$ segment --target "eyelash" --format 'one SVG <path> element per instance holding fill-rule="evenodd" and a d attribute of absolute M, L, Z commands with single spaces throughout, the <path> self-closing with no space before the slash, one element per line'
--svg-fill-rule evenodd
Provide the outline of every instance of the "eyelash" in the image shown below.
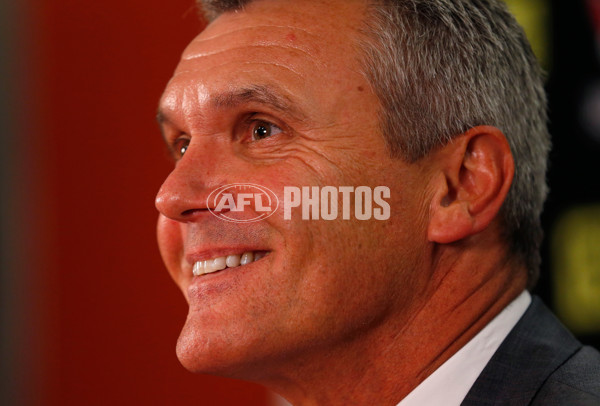
<path fill-rule="evenodd" d="M 283 133 L 283 129 L 279 126 L 267 120 L 255 117 L 255 115 L 252 115 L 245 121 L 245 125 L 242 131 L 244 133 L 243 138 L 249 140 L 248 142 L 252 143 L 260 141 L 264 139 L 272 137 L 278 134 Z M 176 138 L 171 147 L 172 153 L 176 161 L 181 159 L 186 152 L 190 144 L 191 139 L 187 136 L 181 136 Z M 270 134 L 262 138 L 255 139 L 259 127 L 271 127 Z"/>

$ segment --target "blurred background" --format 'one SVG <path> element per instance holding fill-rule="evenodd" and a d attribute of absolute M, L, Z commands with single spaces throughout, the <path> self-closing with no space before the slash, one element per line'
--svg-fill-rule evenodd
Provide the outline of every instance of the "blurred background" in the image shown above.
<path fill-rule="evenodd" d="M 0 0 L 0 254 L 0 405 L 271 405 L 275 402 L 261 387 L 241 382 L 187 373 L 178 363 L 173 349 L 187 311 L 183 298 L 164 270 L 156 246 L 154 196 L 171 167 L 154 120 L 158 99 L 185 46 L 203 27 L 191 0 L 105 0 L 97 3 L 72 0 Z M 543 252 L 543 275 L 536 291 L 584 342 L 600 348 L 600 0 L 515 0 L 507 1 L 524 26 L 547 73 L 553 146 L 549 176 L 551 193 L 543 219 L 547 237 Z"/>

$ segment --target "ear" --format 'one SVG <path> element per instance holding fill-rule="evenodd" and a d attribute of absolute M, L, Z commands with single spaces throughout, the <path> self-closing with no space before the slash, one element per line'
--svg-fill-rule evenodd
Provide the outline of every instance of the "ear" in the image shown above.
<path fill-rule="evenodd" d="M 478 126 L 457 137 L 453 141 L 434 153 L 432 157 L 438 175 L 433 177 L 434 198 L 431 204 L 430 220 L 428 230 L 428 239 L 433 242 L 442 243 L 451 243 L 475 234 L 485 229 L 495 217 L 505 199 L 511 184 L 514 173 L 514 163 L 509 145 L 503 133 L 498 128 L 487 126 Z"/>

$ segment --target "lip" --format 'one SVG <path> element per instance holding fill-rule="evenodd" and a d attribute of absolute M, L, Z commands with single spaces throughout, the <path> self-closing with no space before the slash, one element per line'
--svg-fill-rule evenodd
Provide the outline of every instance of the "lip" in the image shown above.
<path fill-rule="evenodd" d="M 198 303 L 203 302 L 208 299 L 217 297 L 227 292 L 230 292 L 248 285 L 252 285 L 251 279 L 255 277 L 261 278 L 256 274 L 260 267 L 264 267 L 272 253 L 268 250 L 269 254 L 258 260 L 246 265 L 230 268 L 226 268 L 222 270 L 198 276 L 191 276 L 189 284 L 187 288 L 187 296 L 190 303 Z M 261 251 L 257 249 L 252 249 L 255 251 Z"/>

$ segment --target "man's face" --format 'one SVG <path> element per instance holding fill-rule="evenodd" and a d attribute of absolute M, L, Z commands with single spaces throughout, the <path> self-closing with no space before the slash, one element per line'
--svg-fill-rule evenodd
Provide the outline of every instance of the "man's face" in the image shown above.
<path fill-rule="evenodd" d="M 378 100 L 360 71 L 355 28 L 362 24 L 362 2 L 261 1 L 250 4 L 243 12 L 223 14 L 189 45 L 160 102 L 164 136 L 178 161 L 157 195 L 159 248 L 168 269 L 189 303 L 189 313 L 178 343 L 178 357 L 191 370 L 259 380 L 287 369 L 345 353 L 344 349 L 366 343 L 392 323 L 397 326 L 407 321 L 416 297 L 424 291 L 428 275 L 418 269 L 424 261 L 427 209 L 423 167 L 389 157 L 378 123 Z M 281 210 L 263 221 L 248 223 L 225 222 L 207 211 L 207 196 L 220 185 L 250 183 L 268 187 L 283 200 L 284 186 L 386 186 L 390 188 L 390 220 L 302 220 L 299 211 L 286 221 Z M 256 262 L 201 276 L 192 276 L 194 262 L 246 252 L 268 253 Z"/>

